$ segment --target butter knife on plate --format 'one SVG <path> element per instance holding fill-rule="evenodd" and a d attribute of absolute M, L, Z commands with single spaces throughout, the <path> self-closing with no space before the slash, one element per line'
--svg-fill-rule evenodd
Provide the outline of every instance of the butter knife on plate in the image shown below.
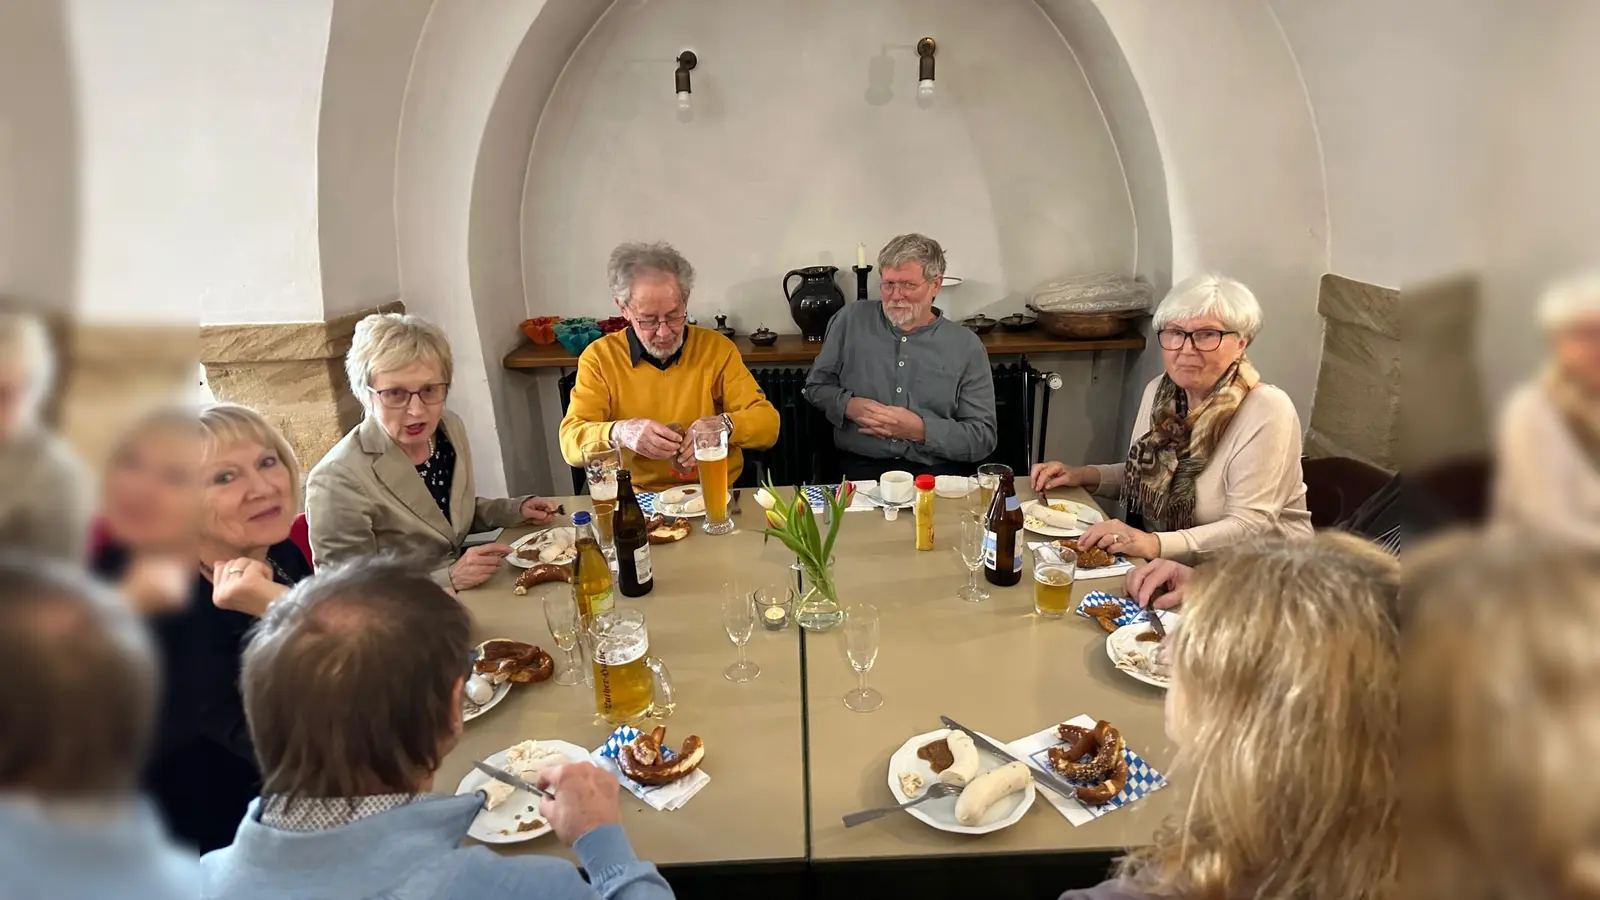
<path fill-rule="evenodd" d="M 998 757 L 1011 761 L 1023 762 L 1036 782 L 1067 798 L 1076 798 L 1076 787 L 1065 780 L 1051 773 L 1046 772 L 993 743 L 967 727 L 963 726 L 946 716 L 941 716 L 941 721 L 946 727 L 966 733 L 978 748 Z"/>
<path fill-rule="evenodd" d="M 547 799 L 553 799 L 553 795 L 548 791 L 484 762 L 474 762 L 474 767 L 496 781 L 524 790 Z"/>

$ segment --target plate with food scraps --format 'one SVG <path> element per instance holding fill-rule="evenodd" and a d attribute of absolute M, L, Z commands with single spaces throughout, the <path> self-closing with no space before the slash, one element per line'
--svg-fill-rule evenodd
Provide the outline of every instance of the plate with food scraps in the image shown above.
<path fill-rule="evenodd" d="M 1054 537 L 1077 537 L 1083 534 L 1089 525 L 1103 521 L 1103 515 L 1092 506 L 1069 500 L 1053 500 L 1046 504 L 1037 500 L 1030 500 L 1021 505 L 1026 530 L 1039 534 Z"/>
<path fill-rule="evenodd" d="M 1164 639 L 1157 639 L 1149 621 L 1141 621 L 1122 626 L 1106 636 L 1107 654 L 1115 667 L 1136 680 L 1165 689 L 1170 685 L 1170 663 L 1166 657 L 1170 649 L 1171 633 L 1182 617 L 1177 612 L 1166 610 L 1157 612 L 1169 635 Z M 1158 647 L 1163 648 L 1160 654 L 1156 652 Z"/>
<path fill-rule="evenodd" d="M 510 691 L 512 684 L 509 680 L 496 684 L 484 676 L 474 673 L 468 676 L 464 684 L 461 699 L 463 722 L 469 722 L 482 715 L 500 703 Z M 473 650 L 470 662 L 475 663 L 481 655 L 481 647 Z"/>
<path fill-rule="evenodd" d="M 1000 830 L 1016 823 L 1032 805 L 1036 796 L 1035 784 L 1024 763 L 1021 770 L 998 771 L 1009 766 L 1006 761 L 972 747 L 976 757 L 976 772 L 961 793 L 929 801 L 905 811 L 933 828 L 953 833 L 978 835 Z M 941 780 L 941 774 L 933 768 L 939 762 L 941 771 L 950 767 L 955 752 L 948 745 L 952 730 L 940 729 L 911 738 L 891 756 L 888 768 L 888 785 L 897 803 L 904 803 L 924 794 L 931 785 Z M 961 809 L 973 823 L 965 824 L 958 820 L 958 803 L 969 790 L 976 791 L 968 801 L 978 809 Z M 1004 744 L 980 733 L 998 747 Z"/>
<path fill-rule="evenodd" d="M 576 531 L 569 525 L 552 527 L 541 531 L 533 532 L 518 539 L 511 544 L 512 551 L 507 558 L 511 564 L 523 568 L 529 568 L 544 563 L 560 565 L 570 564 L 576 557 Z"/>
<path fill-rule="evenodd" d="M 504 844 L 531 840 L 550 833 L 553 829 L 538 812 L 540 797 L 498 781 L 474 767 L 461 780 L 456 793 L 460 795 L 483 791 L 487 794 L 486 802 L 469 827 L 467 834 L 481 843 Z M 487 757 L 484 762 L 531 783 L 535 782 L 539 771 L 548 766 L 587 761 L 588 751 L 572 743 L 559 740 L 529 740 Z"/>

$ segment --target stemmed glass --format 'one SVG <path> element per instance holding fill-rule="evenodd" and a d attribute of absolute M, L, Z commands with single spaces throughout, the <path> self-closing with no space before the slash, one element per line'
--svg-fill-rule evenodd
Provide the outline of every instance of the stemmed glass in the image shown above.
<path fill-rule="evenodd" d="M 871 712 L 881 707 L 884 698 L 879 692 L 867 686 L 866 676 L 873 666 L 879 649 L 880 617 L 878 609 L 870 604 L 856 604 L 846 610 L 844 623 L 847 657 L 858 678 L 858 687 L 847 693 L 844 700 L 846 708 L 859 712 Z"/>
<path fill-rule="evenodd" d="M 977 573 L 984 566 L 986 524 L 982 518 L 970 515 L 961 518 L 957 548 L 959 557 L 969 574 L 968 582 L 958 591 L 958 598 L 970 602 L 981 602 L 990 599 L 989 592 L 978 584 Z"/>
<path fill-rule="evenodd" d="M 562 685 L 576 685 L 583 681 L 579 663 L 574 661 L 573 653 L 577 646 L 580 623 L 578 608 L 572 593 L 568 591 L 551 592 L 544 598 L 543 605 L 546 622 L 558 648 L 564 652 L 564 668 L 555 678 L 556 683 Z"/>
<path fill-rule="evenodd" d="M 750 595 L 742 591 L 736 583 L 724 584 L 724 595 L 721 609 L 723 626 L 730 639 L 738 649 L 738 661 L 727 668 L 724 674 L 727 679 L 736 683 L 744 683 L 752 680 L 760 674 L 759 666 L 745 658 L 745 645 L 750 639 L 755 621 L 754 603 Z"/>

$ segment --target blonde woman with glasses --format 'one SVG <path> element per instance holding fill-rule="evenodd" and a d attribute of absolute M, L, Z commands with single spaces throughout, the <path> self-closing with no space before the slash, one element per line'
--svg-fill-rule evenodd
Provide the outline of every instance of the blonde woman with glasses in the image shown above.
<path fill-rule="evenodd" d="M 346 363 L 349 383 L 367 416 L 314 467 L 308 479 L 306 511 L 313 554 L 319 566 L 388 551 L 429 561 L 438 584 L 458 591 L 478 586 L 493 577 L 511 548 L 499 543 L 461 549 L 470 533 L 531 522 L 539 525 L 553 520 L 557 505 L 541 498 L 488 499 L 476 496 L 471 454 L 463 421 L 445 408 L 454 368 L 451 348 L 442 330 L 418 316 L 377 313 L 358 323 Z"/>
<path fill-rule="evenodd" d="M 1177 748 L 1169 779 L 1182 796 L 1152 842 L 1119 861 L 1117 880 L 1062 896 L 1064 900 L 1144 900 L 1149 897 L 1194 900 L 1386 900 L 1394 895 L 1398 867 L 1399 639 L 1396 617 L 1401 574 L 1397 558 L 1352 535 L 1331 532 L 1307 540 L 1259 539 L 1234 547 L 1197 572 L 1189 588 L 1184 619 L 1170 640 L 1174 680 L 1166 698 L 1167 733 Z"/>

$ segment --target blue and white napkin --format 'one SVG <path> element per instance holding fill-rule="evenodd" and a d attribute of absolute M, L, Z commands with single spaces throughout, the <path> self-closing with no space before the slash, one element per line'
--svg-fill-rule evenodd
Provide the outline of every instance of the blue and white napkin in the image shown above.
<path fill-rule="evenodd" d="M 1084 607 L 1108 604 L 1114 604 L 1121 609 L 1121 613 L 1114 618 L 1115 623 L 1120 626 L 1148 620 L 1148 613 L 1132 599 L 1112 595 L 1102 591 L 1093 591 L 1086 595 L 1077 606 L 1076 611 L 1079 616 L 1091 618 L 1090 614 L 1084 611 Z"/>
<path fill-rule="evenodd" d="M 1114 565 L 1098 568 L 1089 568 L 1077 567 L 1075 574 L 1075 579 L 1094 579 L 1125 575 L 1136 566 L 1121 554 L 1114 554 Z M 1030 542 L 1028 546 L 1031 551 L 1037 553 L 1040 547 L 1053 542 L 1039 541 L 1041 542 Z"/>
<path fill-rule="evenodd" d="M 654 506 L 658 493 L 636 493 L 636 497 L 644 513 L 648 517 L 654 515 L 655 511 Z"/>
<path fill-rule="evenodd" d="M 653 808 L 663 811 L 671 811 L 682 807 L 710 781 L 709 775 L 702 769 L 697 768 L 694 772 L 666 785 L 650 786 L 638 784 L 621 772 L 616 760 L 623 746 L 633 741 L 642 732 L 627 725 L 617 727 L 601 747 L 591 753 L 591 759 L 597 765 L 615 775 L 624 787 Z M 662 755 L 670 761 L 676 754 L 663 746 Z"/>
<path fill-rule="evenodd" d="M 1129 777 L 1124 789 L 1106 803 L 1091 807 L 1074 797 L 1064 797 L 1049 789 L 1039 791 L 1039 795 L 1045 798 L 1075 826 L 1080 826 L 1129 804 L 1166 785 L 1166 778 L 1130 748 L 1125 746 L 1124 754 L 1128 767 Z M 1051 766 L 1048 757 L 1048 750 L 1053 747 L 1064 746 L 1054 725 L 1011 743 L 1006 748 L 1041 771 L 1058 775 Z M 1088 715 L 1079 715 L 1065 723 L 1092 730 L 1097 721 Z"/>

